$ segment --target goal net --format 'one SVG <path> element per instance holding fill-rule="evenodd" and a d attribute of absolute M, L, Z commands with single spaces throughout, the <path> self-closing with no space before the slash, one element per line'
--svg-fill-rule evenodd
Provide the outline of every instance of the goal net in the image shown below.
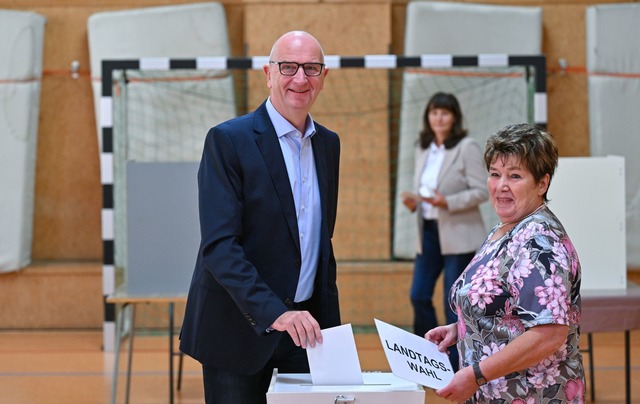
<path fill-rule="evenodd" d="M 115 266 L 121 271 L 127 261 L 127 219 L 126 200 L 127 178 L 126 172 L 127 162 L 179 162 L 200 161 L 204 136 L 210 126 L 236 116 L 236 108 L 232 74 L 226 71 L 178 69 L 166 71 L 158 70 L 132 70 L 114 70 L 113 121 L 113 177 Z"/>

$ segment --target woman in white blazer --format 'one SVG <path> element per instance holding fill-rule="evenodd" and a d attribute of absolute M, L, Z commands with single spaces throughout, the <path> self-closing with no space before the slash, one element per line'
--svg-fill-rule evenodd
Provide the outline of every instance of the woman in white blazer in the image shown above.
<path fill-rule="evenodd" d="M 447 324 L 457 322 L 457 314 L 452 311 L 448 301 L 449 291 L 454 282 L 466 267 L 486 237 L 486 231 L 478 206 L 488 199 L 487 174 L 480 146 L 476 141 L 466 136 L 468 131 L 463 127 L 463 115 L 457 99 L 453 94 L 439 92 L 433 95 L 426 106 L 423 121 L 423 127 L 416 149 L 413 191 L 403 197 L 403 204 L 417 216 L 418 244 L 410 295 L 414 313 L 414 333 L 420 336 L 439 325 L 432 302 L 436 281 L 444 270 L 444 305 Z M 455 371 L 458 367 L 457 350 L 451 349 L 451 361 Z"/>

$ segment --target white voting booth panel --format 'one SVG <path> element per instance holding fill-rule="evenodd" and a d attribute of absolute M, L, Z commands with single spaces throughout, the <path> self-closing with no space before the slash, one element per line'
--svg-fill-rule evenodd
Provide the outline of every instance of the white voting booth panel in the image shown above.
<path fill-rule="evenodd" d="M 27 266 L 31 261 L 31 248 L 33 232 L 33 221 L 36 147 L 37 143 L 40 83 L 42 72 L 42 59 L 44 36 L 45 17 L 35 13 L 4 10 L 0 10 L 0 34 L 3 38 L 0 42 L 0 272 L 14 271 Z"/>
<path fill-rule="evenodd" d="M 385 404 L 389 403 L 416 404 L 425 404 L 425 392 L 423 388 L 415 383 L 398 378 L 391 373 L 381 372 L 371 373 L 363 372 L 364 384 L 360 385 L 328 386 L 311 384 L 311 374 L 278 374 L 275 369 L 267 394 L 267 404 L 345 404 L 349 403 L 358 404 Z"/>
<path fill-rule="evenodd" d="M 558 168 L 552 180 L 548 194 L 550 208 L 561 221 L 574 245 L 579 256 L 582 270 L 582 290 L 607 289 L 626 289 L 626 243 L 625 220 L 625 183 L 624 158 L 616 156 L 606 157 L 586 157 L 560 158 Z"/>

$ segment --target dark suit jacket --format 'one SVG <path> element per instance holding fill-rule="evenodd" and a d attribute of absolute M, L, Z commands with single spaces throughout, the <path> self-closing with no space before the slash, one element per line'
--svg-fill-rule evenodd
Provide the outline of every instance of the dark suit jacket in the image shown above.
<path fill-rule="evenodd" d="M 221 124 L 211 129 L 207 135 L 198 175 L 201 242 L 189 292 L 181 335 L 180 349 L 202 363 L 243 374 L 253 374 L 263 368 L 275 349 L 281 337 L 281 332 L 266 333 L 267 328 L 282 314 L 290 309 L 296 290 L 301 263 L 301 254 L 294 201 L 284 160 L 276 133 L 263 103 L 256 111 Z M 323 328 L 340 325 L 335 259 L 331 242 L 336 218 L 338 186 L 340 143 L 337 134 L 316 123 L 316 133 L 312 139 L 322 210 L 320 254 L 310 312 Z"/>

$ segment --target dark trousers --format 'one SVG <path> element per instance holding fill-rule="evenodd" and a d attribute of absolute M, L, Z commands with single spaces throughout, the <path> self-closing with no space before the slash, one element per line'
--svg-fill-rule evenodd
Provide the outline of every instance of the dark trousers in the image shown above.
<path fill-rule="evenodd" d="M 276 350 L 266 366 L 260 371 L 253 375 L 244 375 L 231 372 L 211 366 L 203 365 L 203 375 L 205 398 L 206 404 L 266 404 L 266 395 L 274 368 L 278 368 L 278 373 L 309 373 L 309 368 L 306 351 L 294 344 L 288 333 L 284 333 Z"/>
<path fill-rule="evenodd" d="M 436 283 L 441 273 L 444 272 L 444 307 L 446 318 L 446 324 L 457 323 L 457 315 L 451 308 L 449 302 L 449 295 L 451 287 L 469 263 L 475 254 L 474 252 L 462 254 L 445 255 L 441 253 L 437 222 L 432 220 L 425 220 L 422 247 L 422 254 L 417 255 L 415 260 L 413 278 L 410 294 L 411 301 L 414 309 L 414 334 L 424 337 L 427 331 L 439 325 L 432 300 Z M 458 369 L 458 353 L 455 345 L 449 348 L 450 358 L 454 371 Z"/>

